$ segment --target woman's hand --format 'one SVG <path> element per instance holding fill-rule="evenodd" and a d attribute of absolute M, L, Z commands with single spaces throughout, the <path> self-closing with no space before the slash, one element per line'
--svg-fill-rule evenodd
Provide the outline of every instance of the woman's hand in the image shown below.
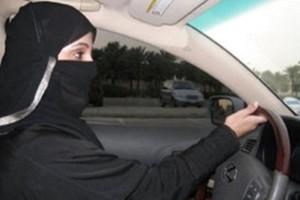
<path fill-rule="evenodd" d="M 254 113 L 257 109 L 259 107 L 257 102 L 253 103 L 255 104 L 249 104 L 246 108 L 228 116 L 225 121 L 225 125 L 229 127 L 236 133 L 237 137 L 241 137 L 254 130 L 258 125 L 267 121 L 268 120 L 264 117 L 266 116 L 258 115 L 254 114 Z"/>

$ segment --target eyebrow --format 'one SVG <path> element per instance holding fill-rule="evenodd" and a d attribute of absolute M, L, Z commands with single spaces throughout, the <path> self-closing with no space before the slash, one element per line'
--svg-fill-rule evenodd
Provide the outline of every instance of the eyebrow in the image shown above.
<path fill-rule="evenodd" d="M 78 42 L 80 43 L 77 43 L 71 46 L 73 47 L 82 46 L 86 46 L 84 47 L 88 48 L 91 46 L 89 44 L 82 42 Z"/>

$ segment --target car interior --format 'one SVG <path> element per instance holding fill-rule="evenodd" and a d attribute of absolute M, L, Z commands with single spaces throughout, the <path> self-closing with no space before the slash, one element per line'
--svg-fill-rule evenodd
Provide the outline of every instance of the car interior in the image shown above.
<path fill-rule="evenodd" d="M 220 0 L 198 0 L 190 1 L 170 0 L 162 1 L 160 6 L 153 6 L 157 1 L 125 0 L 49 0 L 55 2 L 64 3 L 72 6 L 84 13 L 98 29 L 131 38 L 156 47 L 192 64 L 215 78 L 236 94 L 243 102 L 243 106 L 250 102 L 259 101 L 261 107 L 270 112 L 270 122 L 257 128 L 254 132 L 241 140 L 241 148 L 240 152 L 221 165 L 205 184 L 204 193 L 212 193 L 203 198 L 194 194 L 191 198 L 196 199 L 234 200 L 243 199 L 296 200 L 300 198 L 300 119 L 261 81 L 241 62 L 228 51 L 205 35 L 192 28 L 187 22 L 195 17 L 200 15 L 218 3 Z M 124 126 L 120 126 L 112 131 L 107 131 L 107 127 L 87 121 L 103 144 L 106 150 L 123 158 L 139 160 L 153 166 L 168 155 L 175 155 L 209 134 L 220 123 L 215 123 L 205 127 L 193 126 L 188 128 L 175 125 L 171 126 L 172 131 L 165 132 L 166 125 L 158 127 L 128 127 L 125 135 L 123 131 Z M 37 2 L 41 0 L 1 0 L 0 5 L 0 59 L 5 51 L 5 23 L 8 18 L 12 18 L 21 6 L 29 2 Z M 242 177 L 239 182 L 232 184 L 223 180 L 224 172 L 233 172 L 240 166 L 238 173 Z M 229 98 L 233 105 L 232 113 L 240 109 L 239 102 Z M 100 33 L 97 40 L 101 40 Z M 231 168 L 232 163 L 237 166 Z M 203 192 L 200 188 L 198 192 Z M 288 137 L 277 136 L 284 135 Z"/>

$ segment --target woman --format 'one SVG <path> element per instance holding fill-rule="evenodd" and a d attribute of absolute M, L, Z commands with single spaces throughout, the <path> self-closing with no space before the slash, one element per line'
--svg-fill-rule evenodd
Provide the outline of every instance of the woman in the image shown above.
<path fill-rule="evenodd" d="M 92 45 L 96 32 L 91 23 L 78 11 L 66 5 L 44 2 L 30 3 L 23 7 L 7 26 L 7 36 L 5 53 L 0 68 L 0 130 L 1 136 L 0 143 L 0 199 L 11 199 L 15 200 L 36 199 L 62 200 L 71 199 L 115 199 L 185 199 L 199 182 L 211 174 L 217 166 L 240 148 L 238 138 L 255 129 L 257 125 L 266 121 L 264 117 L 253 114 L 257 108 L 257 104 L 250 105 L 245 109 L 227 118 L 224 126 L 217 128 L 209 136 L 178 155 L 165 158 L 160 164 L 151 167 L 137 161 L 121 159 L 106 152 L 94 134 L 84 122 L 79 119 L 81 113 L 87 102 L 89 85 L 91 80 L 96 74 L 96 69 L 91 57 Z"/>

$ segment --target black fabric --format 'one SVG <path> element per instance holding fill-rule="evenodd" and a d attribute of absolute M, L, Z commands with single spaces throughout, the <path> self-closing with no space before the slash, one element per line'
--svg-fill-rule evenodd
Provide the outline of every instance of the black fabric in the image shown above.
<path fill-rule="evenodd" d="M 88 95 L 90 83 L 96 72 L 96 66 L 94 62 L 59 61 L 58 61 L 46 92 L 37 108 L 33 113 L 23 120 L 13 125 L 19 129 L 25 129 L 40 123 L 45 123 L 60 129 L 76 132 L 78 138 L 82 138 L 83 136 L 96 144 L 100 145 L 100 143 L 92 131 L 80 117 L 81 113 L 88 103 Z"/>
<path fill-rule="evenodd" d="M 65 5 L 45 2 L 30 3 L 21 8 L 18 13 L 14 18 L 7 26 L 6 33 L 7 33 L 5 53 L 1 63 L 0 72 L 0 117 L 8 115 L 20 110 L 28 107 L 31 103 L 38 86 L 45 71 L 49 56 L 56 57 L 63 47 L 79 38 L 89 32 L 97 33 L 92 25 L 80 12 L 73 8 Z"/>
<path fill-rule="evenodd" d="M 17 131 L 13 134 L 0 141 L 0 199 L 13 200 L 35 199 L 44 200 L 64 200 L 68 199 L 77 200 L 120 200 L 124 199 L 133 200 L 186 200 L 198 183 L 208 177 L 220 163 L 239 149 L 239 142 L 227 127 L 221 127 L 213 131 L 212 134 L 178 155 L 166 157 L 160 164 L 149 166 L 137 161 L 121 159 L 114 155 L 107 153 L 97 145 L 85 139 L 77 138 L 77 134 L 73 134 L 69 131 L 63 131 L 43 125 L 28 128 L 25 132 Z"/>
<path fill-rule="evenodd" d="M 45 95 L 42 100 L 41 104 L 37 110 L 37 114 L 40 107 L 47 107 L 48 112 L 57 113 L 61 113 L 77 119 L 80 117 L 81 113 L 86 106 L 88 102 L 88 97 L 89 87 L 92 80 L 96 73 L 96 65 L 94 62 L 62 61 L 58 61 L 54 72 L 51 78 L 49 86 Z"/>
<path fill-rule="evenodd" d="M 0 69 L 0 117 L 11 114 L 29 106 L 33 99 L 41 79 L 45 72 L 47 62 L 50 56 L 57 58 L 57 56 L 62 48 L 72 42 L 89 32 L 96 34 L 95 28 L 80 12 L 73 8 L 62 4 L 43 2 L 37 3 L 30 3 L 21 8 L 19 12 L 7 26 L 7 35 L 5 52 Z M 50 80 L 49 86 L 37 108 L 33 113 L 23 120 L 16 123 L 0 127 L 0 132 L 9 132 L 16 128 L 28 127 L 40 122 L 54 125 L 57 127 L 68 128 L 79 133 L 84 132 L 86 136 L 98 144 L 100 143 L 86 124 L 78 118 L 87 102 L 87 96 L 91 80 L 96 74 L 95 62 L 57 61 L 55 68 Z"/>

